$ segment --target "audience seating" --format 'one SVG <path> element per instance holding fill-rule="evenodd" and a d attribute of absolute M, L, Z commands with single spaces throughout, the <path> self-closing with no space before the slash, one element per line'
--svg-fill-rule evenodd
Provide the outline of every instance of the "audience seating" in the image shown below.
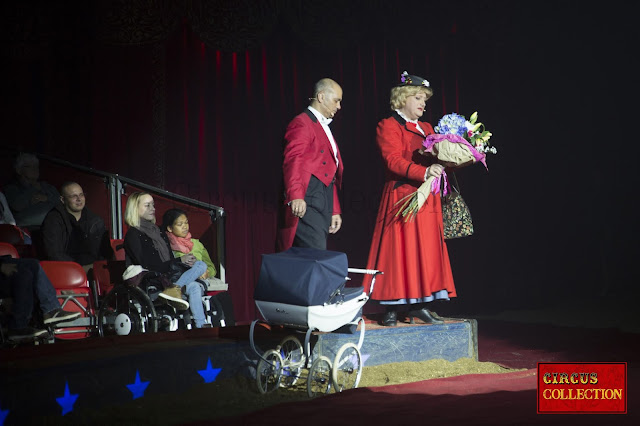
<path fill-rule="evenodd" d="M 20 245 L 24 244 L 24 239 L 21 231 L 16 226 L 9 224 L 0 224 L 0 241 L 8 243 L 14 245 Z"/>
<path fill-rule="evenodd" d="M 93 266 L 91 279 L 92 287 L 95 292 L 94 303 L 98 306 L 98 296 L 105 296 L 117 284 L 122 283 L 122 275 L 126 267 L 125 264 L 124 239 L 110 239 L 110 243 L 115 255 L 115 260 L 103 260 L 94 262 Z"/>
<path fill-rule="evenodd" d="M 93 274 L 92 278 L 95 283 L 95 288 L 97 295 L 103 296 L 107 294 L 115 285 L 123 283 L 122 276 L 125 270 L 125 260 L 100 260 L 93 263 Z"/>
<path fill-rule="evenodd" d="M 4 242 L 0 242 L 0 256 L 10 255 L 13 258 L 18 258 L 20 257 L 18 251 L 15 246 L 9 243 Z"/>
<path fill-rule="evenodd" d="M 110 242 L 111 242 L 111 246 L 115 254 L 115 259 L 121 261 L 125 261 L 124 240 L 122 239 L 111 239 Z"/>
<path fill-rule="evenodd" d="M 9 224 L 0 224 L 0 242 L 4 242 L 13 245 L 21 256 L 22 257 L 33 257 L 33 247 L 29 244 L 25 244 L 24 238 L 21 230 L 17 227 L 13 225 Z"/>
<path fill-rule="evenodd" d="M 46 274 L 56 290 L 62 308 L 68 311 L 76 311 L 81 313 L 81 317 L 73 321 L 58 324 L 54 331 L 54 337 L 61 339 L 76 339 L 89 337 L 96 332 L 96 326 L 94 298 L 85 272 L 81 265 L 74 262 L 56 261 L 41 261 L 40 263 Z"/>
<path fill-rule="evenodd" d="M 10 310 L 11 299 L 9 294 L 0 293 L 0 322 L 5 325 L 5 318 Z M 3 242 L 0 242 L 0 256 L 5 256 L 9 255 L 13 258 L 18 258 L 20 257 L 16 248 L 11 244 Z M 5 340 L 3 326 L 0 324 L 0 342 L 4 344 Z"/>

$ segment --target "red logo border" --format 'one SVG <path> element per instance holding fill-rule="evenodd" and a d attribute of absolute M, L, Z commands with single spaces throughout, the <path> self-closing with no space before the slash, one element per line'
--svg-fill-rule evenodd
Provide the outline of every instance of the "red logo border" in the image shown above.
<path fill-rule="evenodd" d="M 538 362 L 537 365 L 536 400 L 536 404 L 537 414 L 627 414 L 628 410 L 628 371 L 627 362 Z M 540 391 L 539 387 L 540 381 L 540 365 L 593 365 L 595 364 L 610 365 L 624 365 L 624 411 L 540 411 Z"/>

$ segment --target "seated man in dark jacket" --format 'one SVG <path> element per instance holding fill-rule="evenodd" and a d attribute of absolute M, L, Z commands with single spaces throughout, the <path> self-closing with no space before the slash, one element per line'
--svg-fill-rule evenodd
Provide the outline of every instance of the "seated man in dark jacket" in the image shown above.
<path fill-rule="evenodd" d="M 66 182 L 61 187 L 61 202 L 49 212 L 45 218 L 41 228 L 44 253 L 47 260 L 66 261 L 73 261 L 79 263 L 87 271 L 91 268 L 94 261 L 113 258 L 113 253 L 104 221 L 85 206 L 85 196 L 81 186 L 74 182 Z"/>

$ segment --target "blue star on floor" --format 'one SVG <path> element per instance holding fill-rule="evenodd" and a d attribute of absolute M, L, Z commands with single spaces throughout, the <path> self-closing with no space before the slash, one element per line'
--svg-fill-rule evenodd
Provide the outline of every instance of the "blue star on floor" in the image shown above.
<path fill-rule="evenodd" d="M 65 392 L 63 396 L 56 399 L 57 403 L 62 407 L 62 414 L 63 416 L 72 411 L 73 411 L 73 406 L 77 399 L 79 395 L 77 394 L 70 394 L 69 389 L 68 382 L 65 382 Z"/>
<path fill-rule="evenodd" d="M 150 382 L 149 381 L 141 382 L 138 370 L 136 370 L 136 374 L 135 383 L 126 385 L 127 388 L 132 392 L 134 400 L 143 396 L 146 389 Z"/>
<path fill-rule="evenodd" d="M 11 410 L 4 410 L 0 409 L 0 426 L 4 425 L 4 421 L 5 421 L 10 411 Z"/>
<path fill-rule="evenodd" d="M 212 368 L 212 366 L 210 358 L 208 358 L 207 366 L 206 369 L 202 370 L 198 370 L 198 372 L 202 377 L 204 379 L 205 383 L 210 383 L 215 381 L 217 377 L 221 370 L 221 368 Z"/>

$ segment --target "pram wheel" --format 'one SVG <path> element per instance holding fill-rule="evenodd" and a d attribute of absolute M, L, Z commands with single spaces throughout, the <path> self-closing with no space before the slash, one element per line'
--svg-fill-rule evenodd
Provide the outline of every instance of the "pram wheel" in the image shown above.
<path fill-rule="evenodd" d="M 278 351 L 271 349 L 266 351 L 258 363 L 256 373 L 256 380 L 259 391 L 263 394 L 273 391 L 279 387 L 282 376 L 283 360 Z"/>
<path fill-rule="evenodd" d="M 307 387 L 309 397 L 314 397 L 323 394 L 329 394 L 331 387 L 331 361 L 325 356 L 319 356 L 313 363 L 309 371 Z"/>
<path fill-rule="evenodd" d="M 155 308 L 146 293 L 137 287 L 130 287 L 122 285 L 117 286 L 108 293 L 102 301 L 98 316 L 98 324 L 99 334 L 102 338 L 107 335 L 124 335 L 151 332 L 157 332 L 157 322 Z"/>
<path fill-rule="evenodd" d="M 283 360 L 283 365 L 282 378 L 280 384 L 281 387 L 286 388 L 294 385 L 300 376 L 301 371 L 306 359 L 304 352 L 303 347 L 298 338 L 294 336 L 288 336 L 279 344 L 279 352 Z"/>
<path fill-rule="evenodd" d="M 361 354 L 357 346 L 353 343 L 347 343 L 341 347 L 336 355 L 332 370 L 332 375 L 333 383 L 337 392 L 341 392 L 347 389 L 357 388 L 361 377 L 362 367 L 362 363 Z"/>

